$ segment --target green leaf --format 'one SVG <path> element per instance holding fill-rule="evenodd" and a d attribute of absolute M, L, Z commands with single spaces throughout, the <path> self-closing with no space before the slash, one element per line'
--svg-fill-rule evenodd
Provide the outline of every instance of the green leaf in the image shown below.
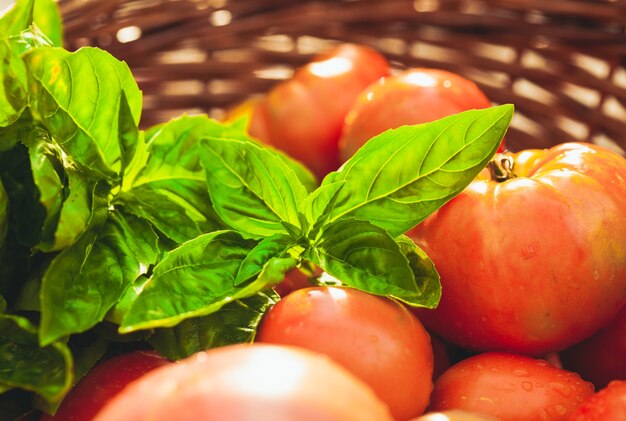
<path fill-rule="evenodd" d="M 203 145 L 203 164 L 207 172 L 207 182 L 212 202 L 219 216 L 229 225 L 250 238 L 257 238 L 277 234 L 290 234 L 283 226 L 283 222 L 302 229 L 298 208 L 307 196 L 306 189 L 291 169 L 276 155 L 268 149 L 262 148 L 250 142 L 222 139 L 206 139 Z"/>
<path fill-rule="evenodd" d="M 157 229 L 174 241 L 181 243 L 196 237 L 200 234 L 217 230 L 225 227 L 212 207 L 206 186 L 206 176 L 199 157 L 199 143 L 203 137 L 222 133 L 226 128 L 205 116 L 188 117 L 184 116 L 147 131 L 148 144 L 139 144 L 133 161 L 125 173 L 122 191 L 117 199 L 116 203 L 133 213 L 152 222 Z"/>
<path fill-rule="evenodd" d="M 328 221 L 329 216 L 333 209 L 338 196 L 341 189 L 346 182 L 342 180 L 337 182 L 325 184 L 309 194 L 304 204 L 304 215 L 310 228 L 308 237 L 314 239 L 322 228 Z"/>
<path fill-rule="evenodd" d="M 172 180 L 164 179 L 140 185 L 127 192 L 122 193 L 117 197 L 115 207 L 120 206 L 124 211 L 145 219 L 153 224 L 155 228 L 169 238 L 178 243 L 182 243 L 205 233 L 215 231 L 224 227 L 212 208 L 205 182 L 181 178 Z"/>
<path fill-rule="evenodd" d="M 219 231 L 202 235 L 185 243 L 168 253 L 164 259 L 155 266 L 152 275 L 126 315 L 120 327 L 120 333 L 127 333 L 135 330 L 174 326 L 185 319 L 206 315 L 217 311 L 226 304 L 235 300 L 253 295 L 267 286 L 261 280 L 238 286 L 234 286 L 234 279 L 243 261 L 256 244 L 253 240 L 245 240 L 239 233 L 232 231 Z"/>
<path fill-rule="evenodd" d="M 291 248 L 295 245 L 292 237 L 279 234 L 275 234 L 260 241 L 250 252 L 242 262 L 240 267 L 235 277 L 235 286 L 239 285 L 247 281 L 261 273 L 266 264 L 273 258 L 283 258 Z"/>
<path fill-rule="evenodd" d="M 208 349 L 232 344 L 252 342 L 255 336 L 257 327 L 266 311 L 279 300 L 279 296 L 271 290 L 260 292 L 247 298 L 234 301 L 225 305 L 219 311 L 209 315 L 185 320 L 173 328 L 158 328 L 149 339 L 150 344 L 163 356 L 172 360 L 179 360 L 201 351 Z"/>
<path fill-rule="evenodd" d="M 5 127 L 11 125 L 19 118 L 26 106 L 28 101 L 27 94 L 27 78 L 26 69 L 23 62 L 16 52 L 12 49 L 8 40 L 0 40 L 0 127 Z"/>
<path fill-rule="evenodd" d="M 317 265 L 329 274 L 349 286 L 378 295 L 392 296 L 402 301 L 409 302 L 415 305 L 420 305 L 420 288 L 417 284 L 408 259 L 394 240 L 385 230 L 374 225 L 369 222 L 350 219 L 342 219 L 325 226 L 318 240 L 306 251 L 304 256 Z"/>
<path fill-rule="evenodd" d="M 37 126 L 32 126 L 29 135 L 25 142 L 29 149 L 29 154 L 30 166 L 32 173 L 33 181 L 37 189 L 39 202 L 45 210 L 45 217 L 43 222 L 42 231 L 40 238 L 52 238 L 54 234 L 63 203 L 64 195 L 64 186 L 61 178 L 64 177 L 60 154 L 51 142 L 49 136 L 45 130 Z"/>
<path fill-rule="evenodd" d="M 29 27 L 33 21 L 33 12 L 34 0 L 17 0 L 15 4 L 5 15 L 0 18 L 0 33 L 2 37 L 6 37 L 18 34 Z"/>
<path fill-rule="evenodd" d="M 9 220 L 8 219 L 8 211 L 9 207 L 8 196 L 4 187 L 4 186 L 0 180 L 0 254 L 2 254 L 4 250 L 8 231 Z"/>
<path fill-rule="evenodd" d="M 36 0 L 34 4 L 33 17 L 34 15 L 34 21 L 37 26 L 50 40 L 54 46 L 61 47 L 63 44 L 63 26 L 62 17 L 56 1 L 52 0 Z"/>
<path fill-rule="evenodd" d="M 409 237 L 402 235 L 395 239 L 401 251 L 407 258 L 418 287 L 418 291 L 414 299 L 402 300 L 407 304 L 420 307 L 435 308 L 438 304 L 441 297 L 442 291 L 439 275 L 434 264 L 424 251 L 415 244 Z"/>
<path fill-rule="evenodd" d="M 26 318 L 4 314 L 0 316 L 0 384 L 13 388 L 19 388 L 35 392 L 50 403 L 57 402 L 64 396 L 71 386 L 73 365 L 71 354 L 67 346 L 56 341 L 44 347 L 40 347 L 37 340 L 37 330 Z"/>
<path fill-rule="evenodd" d="M 23 144 L 18 144 L 13 148 L 0 154 L 0 175 L 9 199 L 9 213 L 11 230 L 15 233 L 16 240 L 22 245 L 29 247 L 35 246 L 41 239 L 41 234 L 44 220 L 46 216 L 46 210 L 39 201 L 39 192 L 33 180 L 28 150 Z"/>
<path fill-rule="evenodd" d="M 323 215 L 330 222 L 352 217 L 356 219 L 367 220 L 385 229 L 394 237 L 405 233 L 465 188 L 485 166 L 496 151 L 505 133 L 513 113 L 511 104 L 486 109 L 468 111 L 433 122 L 415 126 L 405 126 L 385 132 L 366 143 L 339 171 L 331 173 L 323 180 L 322 187 L 342 181 L 346 182 L 335 199 L 333 209 Z"/>
<path fill-rule="evenodd" d="M 183 116 L 166 123 L 155 126 L 147 130 L 146 134 L 146 138 L 150 139 L 157 134 L 162 135 L 162 129 L 171 130 L 173 125 L 176 133 L 181 134 L 190 135 L 198 139 L 209 137 L 229 139 L 234 139 L 255 144 L 261 146 L 259 142 L 248 136 L 246 127 L 248 126 L 239 121 L 228 123 L 218 122 L 203 115 L 199 116 Z M 316 178 L 303 164 L 293 159 L 283 152 L 267 145 L 263 145 L 264 148 L 270 150 L 284 162 L 295 174 L 308 192 L 313 191 L 318 185 Z"/>
<path fill-rule="evenodd" d="M 89 230 L 73 245 L 63 251 L 52 261 L 43 278 L 41 289 L 41 301 L 42 313 L 40 335 L 41 344 L 45 344 L 62 336 L 85 331 L 104 319 L 107 313 L 119 300 L 125 291 L 139 276 L 144 274 L 156 263 L 158 252 L 158 238 L 148 222 L 133 216 L 112 213 L 102 228 Z"/>
<path fill-rule="evenodd" d="M 30 76 L 29 81 L 33 100 L 32 109 L 36 118 L 42 121 L 55 140 L 73 162 L 81 166 L 82 170 L 96 177 L 118 182 L 124 164 L 128 157 L 124 147 L 132 143 L 130 139 L 137 131 L 128 127 L 138 125 L 141 109 L 141 93 L 127 65 L 102 50 L 86 47 L 72 53 L 59 48 L 37 48 L 25 53 L 24 60 Z"/>

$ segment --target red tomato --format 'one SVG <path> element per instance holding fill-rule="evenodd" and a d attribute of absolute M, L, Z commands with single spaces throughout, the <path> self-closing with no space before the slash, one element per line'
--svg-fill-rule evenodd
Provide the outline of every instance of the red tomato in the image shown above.
<path fill-rule="evenodd" d="M 427 413 L 410 421 L 502 421 L 489 415 L 480 413 L 460 410 L 448 410 L 450 411 L 433 412 Z"/>
<path fill-rule="evenodd" d="M 432 388 L 433 354 L 429 336 L 419 321 L 403 306 L 395 301 L 350 288 L 334 287 L 312 287 L 295 291 L 282 299 L 266 313 L 259 327 L 256 340 L 260 342 L 294 345 L 327 355 L 370 385 L 379 397 L 388 404 L 395 419 L 407 419 L 421 414 L 427 405 L 430 392 Z"/>
<path fill-rule="evenodd" d="M 585 400 L 581 406 L 574 412 L 569 421 L 626 421 L 626 381 L 620 381 L 616 380 L 611 382 L 604 388 Z"/>
<path fill-rule="evenodd" d="M 405 125 L 411 125 L 429 122 L 470 109 L 486 108 L 491 106 L 490 101 L 475 83 L 457 74 L 443 70 L 426 68 L 416 68 L 407 70 L 401 73 L 382 78 L 365 89 L 358 97 L 356 102 L 346 117 L 339 145 L 342 162 L 347 160 L 369 139 L 387 130 Z"/>
<path fill-rule="evenodd" d="M 432 411 L 443 411 L 457 409 L 488 414 L 505 421 L 567 420 L 569 415 L 588 397 L 594 393 L 593 384 L 584 381 L 575 373 L 553 367 L 545 361 L 515 354 L 501 353 L 482 353 L 464 360 L 453 366 L 438 379 L 434 387 L 429 408 Z"/>
<path fill-rule="evenodd" d="M 43 415 L 40 421 L 91 421 L 101 408 L 118 394 L 127 384 L 158 367 L 171 364 L 170 361 L 152 351 L 134 351 L 129 353 L 120 355 L 100 362 L 83 378 L 78 382 L 65 398 L 54 416 Z"/>
<path fill-rule="evenodd" d="M 265 420 L 286 421 L 290 420 L 307 421 L 321 420 L 336 421 L 392 421 L 387 408 L 374 394 L 371 389 L 343 368 L 326 357 L 299 348 L 258 344 L 251 344 L 221 347 L 197 354 L 179 362 L 152 372 L 130 385 L 96 416 L 95 421 L 187 421 L 210 420 L 249 421 Z"/>
<path fill-rule="evenodd" d="M 606 327 L 587 339 L 561 352 L 560 358 L 565 368 L 577 372 L 585 379 L 592 382 L 599 389 L 604 388 L 611 380 L 626 380 L 626 306 L 624 306 L 613 321 Z"/>
<path fill-rule="evenodd" d="M 617 154 L 593 145 L 568 143 L 543 151 L 525 151 L 511 156 L 514 162 L 518 157 L 522 161 L 515 171 L 519 177 L 502 181 L 478 180 L 408 233 L 433 260 L 441 277 L 442 298 L 436 310 L 415 310 L 423 323 L 435 333 L 463 347 L 475 350 L 501 350 L 536 355 L 562 350 L 587 337 L 610 322 L 626 301 L 626 169 L 626 160 Z"/>
<path fill-rule="evenodd" d="M 251 124 L 249 128 L 251 135 L 285 152 L 305 164 L 321 179 L 329 172 L 336 170 L 339 166 L 338 141 L 345 116 L 360 92 L 368 85 L 389 73 L 389 66 L 385 58 L 374 50 L 364 46 L 353 44 L 342 44 L 327 53 L 318 57 L 305 66 L 297 70 L 292 78 L 276 85 L 265 98 L 252 106 Z"/>
<path fill-rule="evenodd" d="M 312 286 L 310 279 L 306 274 L 299 269 L 296 268 L 289 271 L 285 276 L 284 280 L 282 281 L 274 287 L 275 291 L 282 297 L 286 296 L 286 295 L 295 290 Z M 313 277 L 323 273 L 319 268 L 315 268 Z"/>

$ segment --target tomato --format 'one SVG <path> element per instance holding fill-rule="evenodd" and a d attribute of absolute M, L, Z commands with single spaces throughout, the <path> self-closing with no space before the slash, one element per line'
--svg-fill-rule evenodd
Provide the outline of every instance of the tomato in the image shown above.
<path fill-rule="evenodd" d="M 516 354 L 489 352 L 470 357 L 456 364 L 443 374 L 435 383 L 429 408 L 430 411 L 443 411 L 457 409 L 492 415 L 503 421 L 567 420 L 569 415 L 588 397 L 594 393 L 593 385 L 583 380 L 575 373 L 556 368 L 542 360 Z"/>
<path fill-rule="evenodd" d="M 345 367 L 370 386 L 381 399 L 388 404 L 395 419 L 407 419 L 421 414 L 426 407 L 432 386 L 433 354 L 429 336 L 417 318 L 401 304 L 386 298 L 372 295 L 352 288 L 336 287 L 312 287 L 295 291 L 283 298 L 266 313 L 259 326 L 256 341 L 270 343 L 294 345 L 327 355 Z"/>
<path fill-rule="evenodd" d="M 450 411 L 430 412 L 412 420 L 413 421 L 502 421 L 489 415 L 480 413 L 460 410 L 448 410 Z"/>
<path fill-rule="evenodd" d="M 374 394 L 371 389 L 343 368 L 326 357 L 299 348 L 262 344 L 241 344 L 216 348 L 196 354 L 175 364 L 153 371 L 130 385 L 96 416 L 95 421 L 183 421 L 214 420 L 243 421 L 270 420 L 283 421 L 292 420 L 311 421 L 315 420 L 342 421 L 354 420 L 371 421 L 392 421 L 387 408 Z"/>
<path fill-rule="evenodd" d="M 251 119 L 250 134 L 262 141 L 270 144 L 302 162 L 308 167 L 321 179 L 329 172 L 336 170 L 340 164 L 338 147 L 339 137 L 345 116 L 360 92 L 370 84 L 389 73 L 389 64 L 383 56 L 368 47 L 355 44 L 341 44 L 330 51 L 316 58 L 306 65 L 296 71 L 293 77 L 274 86 L 262 100 L 250 105 Z"/>
<path fill-rule="evenodd" d="M 405 125 L 411 125 L 429 122 L 470 109 L 488 108 L 492 104 L 475 83 L 455 73 L 439 69 L 425 68 L 414 68 L 378 80 L 361 92 L 346 118 L 339 143 L 340 155 L 342 162 L 351 157 L 366 141 L 387 130 Z"/>
<path fill-rule="evenodd" d="M 566 348 L 587 337 L 610 322 L 626 301 L 626 168 L 626 160 L 618 154 L 591 144 L 568 143 L 540 151 L 525 151 L 511 155 L 509 163 L 521 160 L 514 171 L 518 176 L 497 182 L 492 180 L 475 180 L 461 193 L 408 233 L 433 260 L 441 278 L 442 298 L 436 310 L 419 309 L 415 311 L 427 327 L 444 338 L 463 347 L 479 351 L 502 350 L 534 355 L 543 355 Z"/>
<path fill-rule="evenodd" d="M 597 389 L 604 388 L 611 380 L 626 380 L 626 306 L 623 307 L 612 322 L 589 338 L 561 352 L 560 358 L 565 368 L 575 371 L 587 380 L 593 382 Z"/>
<path fill-rule="evenodd" d="M 106 403 L 112 399 L 129 383 L 147 373 L 159 367 L 172 363 L 155 352 L 143 351 L 135 351 L 110 358 L 99 363 L 84 377 L 77 383 L 64 399 L 54 416 L 43 415 L 40 421 L 90 421 Z"/>
<path fill-rule="evenodd" d="M 579 408 L 572 415 L 569 421 L 626 421 L 626 381 L 620 381 L 616 380 L 611 382 L 604 388 L 585 400 Z"/>

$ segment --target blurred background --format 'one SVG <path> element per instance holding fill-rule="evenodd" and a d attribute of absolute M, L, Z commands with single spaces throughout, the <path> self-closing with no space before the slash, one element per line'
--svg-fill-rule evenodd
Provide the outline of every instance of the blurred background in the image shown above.
<path fill-rule="evenodd" d="M 369 44 L 385 54 L 397 69 L 420 66 L 448 69 L 474 80 L 494 103 L 514 102 L 517 111 L 508 136 L 508 146 L 514 150 L 524 147 L 542 147 L 570 140 L 589 140 L 623 152 L 626 115 L 626 1 L 618 0 L 342 0 L 330 1 L 253 0 L 60 0 L 67 49 L 95 44 L 128 62 L 145 96 L 142 123 L 146 127 L 184 113 L 206 113 L 220 119 L 226 110 L 246 98 L 266 91 L 275 83 L 290 76 L 294 69 L 331 45 L 345 41 Z"/>

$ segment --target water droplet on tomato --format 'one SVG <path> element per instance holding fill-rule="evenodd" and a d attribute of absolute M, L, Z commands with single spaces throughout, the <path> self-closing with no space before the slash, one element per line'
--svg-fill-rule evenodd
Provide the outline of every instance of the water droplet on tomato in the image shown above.
<path fill-rule="evenodd" d="M 566 385 L 562 383 L 556 382 L 551 382 L 549 385 L 551 389 L 552 389 L 564 397 L 568 398 L 571 393 L 571 388 Z"/>
<path fill-rule="evenodd" d="M 567 412 L 567 408 L 563 405 L 558 404 L 553 407 L 555 413 L 560 416 L 564 416 Z"/>
<path fill-rule="evenodd" d="M 514 376 L 521 377 L 526 377 L 529 375 L 528 371 L 521 369 L 517 369 L 512 372 L 512 373 Z"/>
<path fill-rule="evenodd" d="M 529 391 L 529 392 L 533 390 L 533 383 L 528 381 L 523 381 L 521 384 L 522 388 L 527 391 Z"/>

